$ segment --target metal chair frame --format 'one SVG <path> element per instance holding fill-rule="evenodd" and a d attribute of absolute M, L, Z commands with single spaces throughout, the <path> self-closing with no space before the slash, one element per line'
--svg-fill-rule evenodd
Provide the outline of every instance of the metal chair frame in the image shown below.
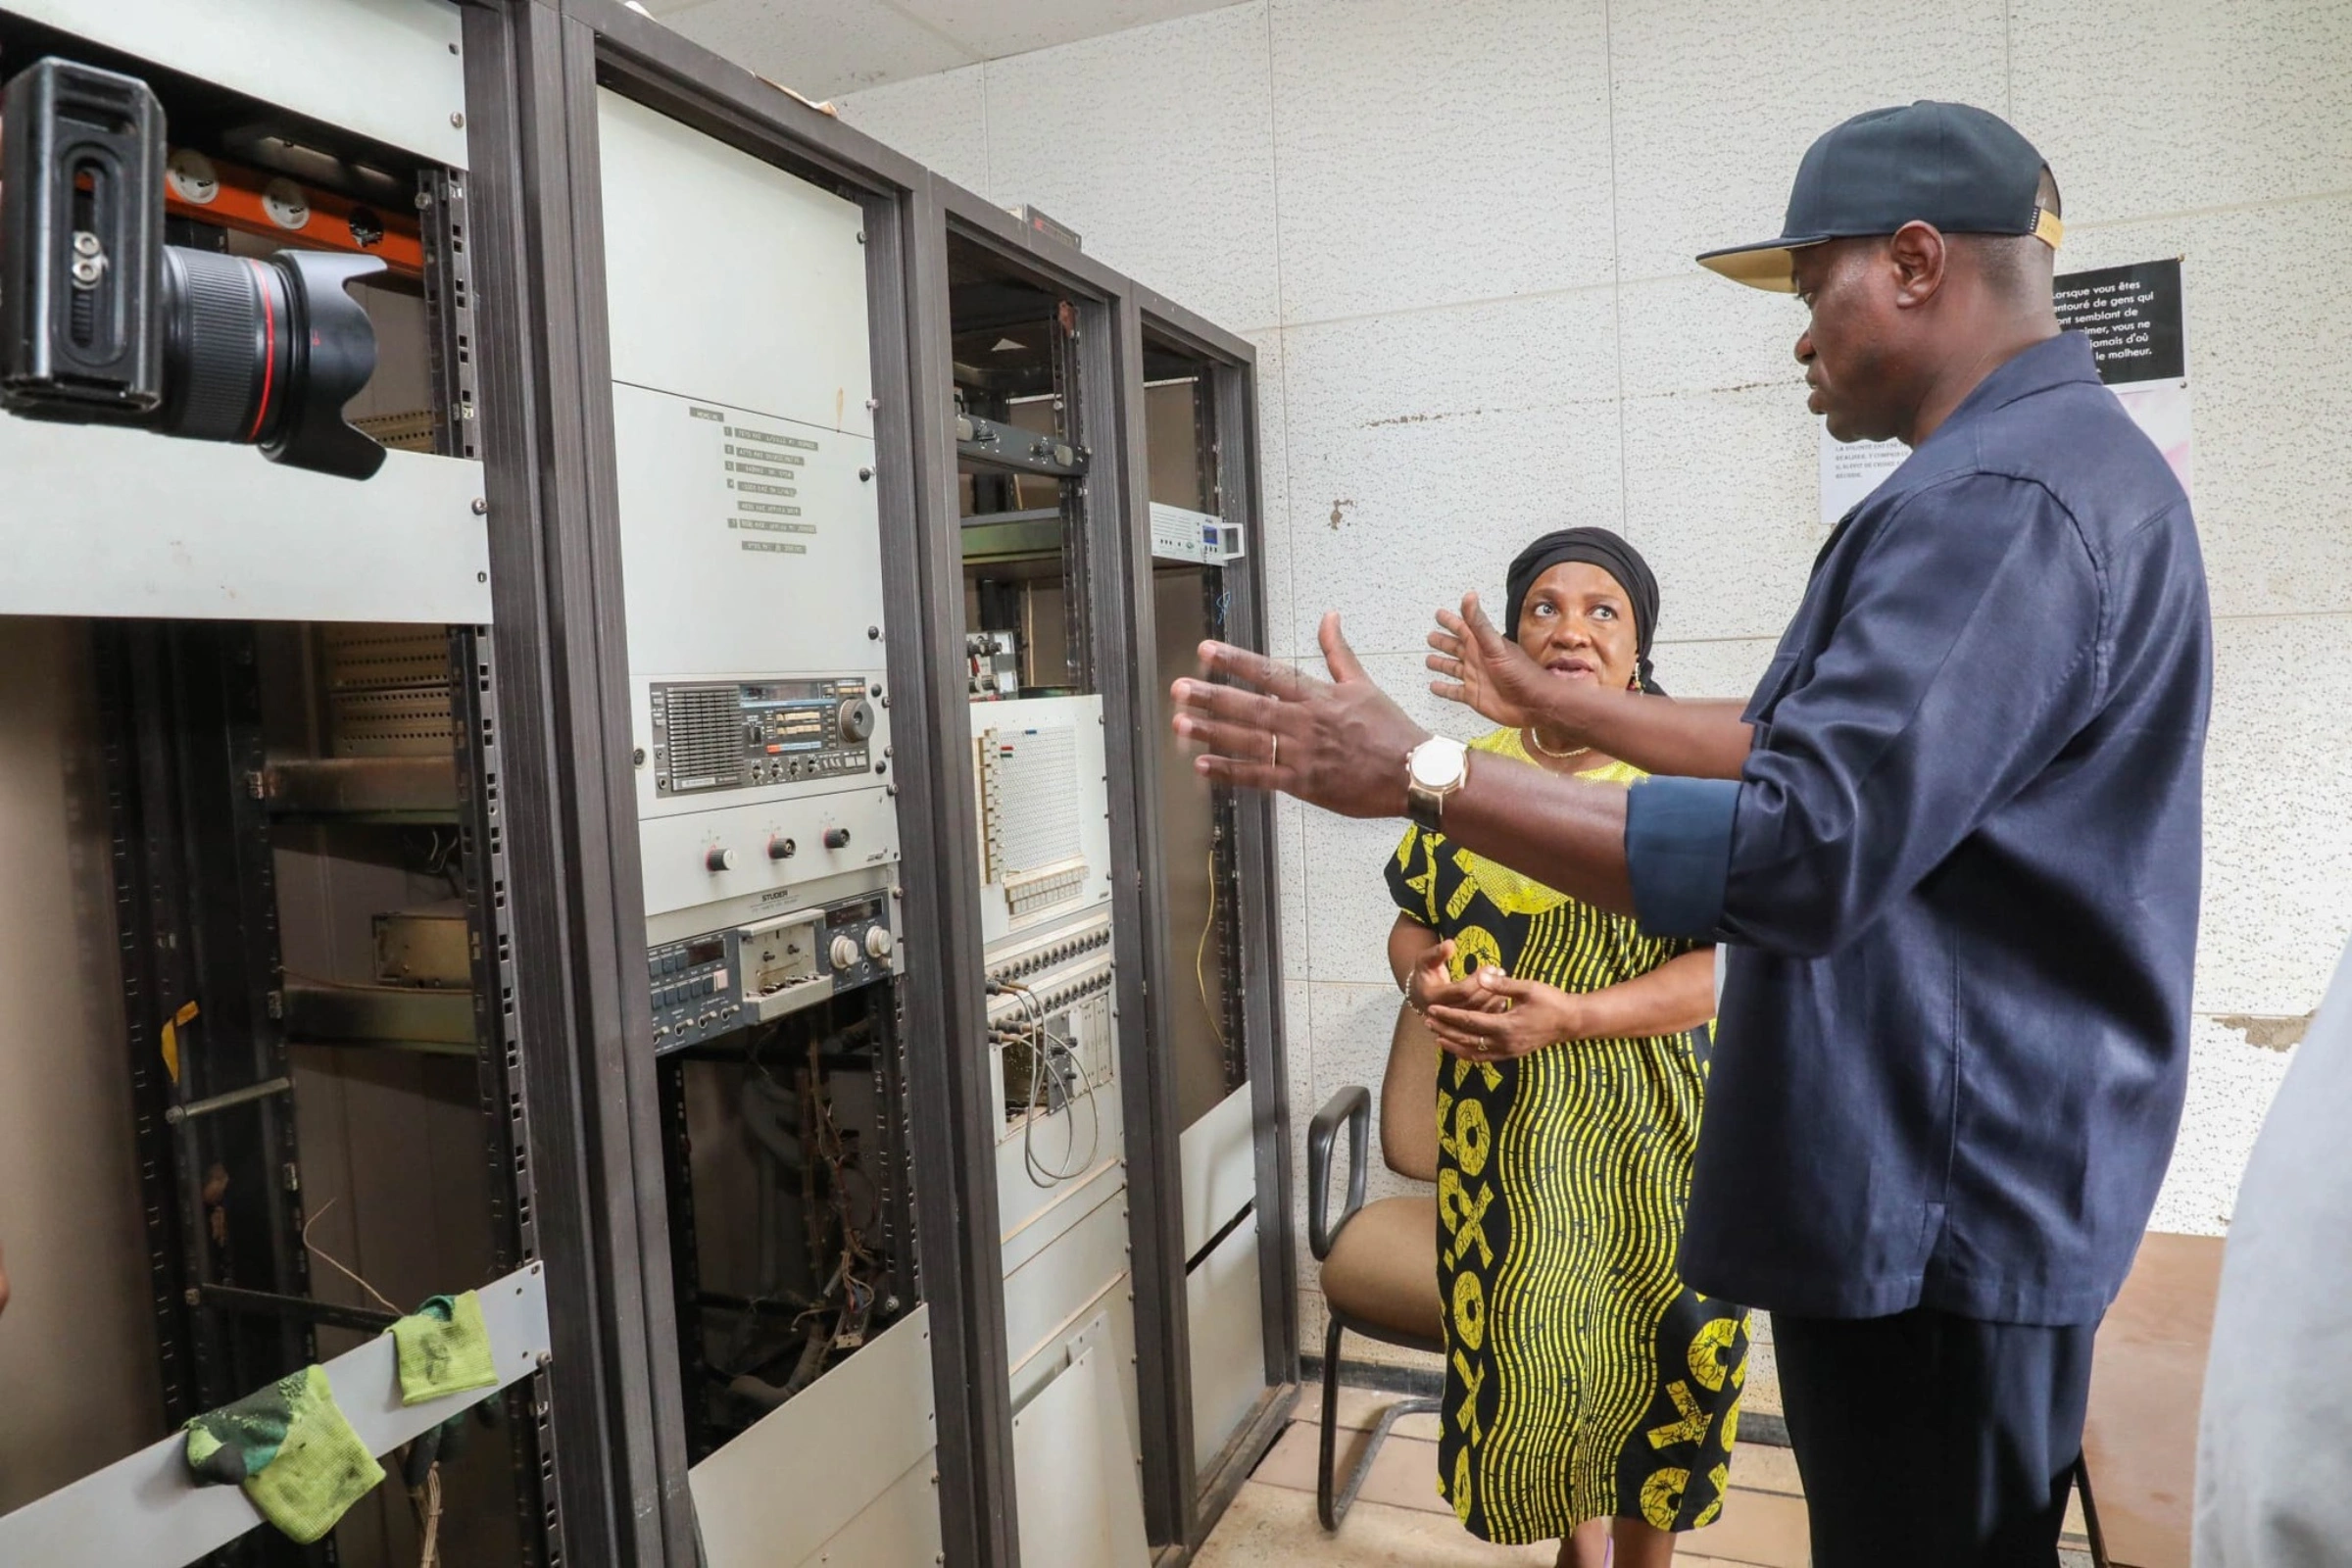
<path fill-rule="evenodd" d="M 1326 1259 L 1341 1231 L 1363 1206 L 1370 1146 L 1371 1096 L 1363 1085 L 1342 1087 L 1312 1119 L 1308 1134 L 1309 1243 L 1318 1264 Z M 1404 1416 L 1442 1409 L 1437 1398 L 1406 1397 L 1390 1404 L 1372 1429 L 1365 1446 L 1342 1483 L 1336 1476 L 1339 1372 L 1344 1333 L 1348 1332 L 1408 1348 L 1443 1353 L 1444 1342 L 1434 1337 L 1415 1336 L 1365 1321 L 1328 1303 L 1328 1321 L 1325 1335 L 1317 1494 L 1318 1516 L 1326 1531 L 1336 1531 L 1356 1497 L 1384 1442 L 1396 1422 Z M 1344 1125 L 1348 1131 L 1350 1163 L 1345 1206 L 1335 1220 L 1326 1220 L 1337 1133 Z"/>

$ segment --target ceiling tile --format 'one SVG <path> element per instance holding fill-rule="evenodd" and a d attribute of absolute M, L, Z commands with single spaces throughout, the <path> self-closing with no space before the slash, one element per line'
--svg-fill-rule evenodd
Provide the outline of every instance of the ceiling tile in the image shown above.
<path fill-rule="evenodd" d="M 976 63 L 979 58 L 916 20 L 875 0 L 702 0 L 664 13 L 662 20 L 686 36 L 728 59 L 812 99 L 823 99 L 874 85 Z"/>
<path fill-rule="evenodd" d="M 993 59 L 1033 51 L 1179 17 L 1220 9 L 1234 0 L 886 0 L 897 9 L 927 24 L 984 58 Z"/>

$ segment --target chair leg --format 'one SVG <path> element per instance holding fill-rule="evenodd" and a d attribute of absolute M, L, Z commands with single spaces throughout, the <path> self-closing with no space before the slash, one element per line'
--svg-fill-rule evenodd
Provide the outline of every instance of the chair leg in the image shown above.
<path fill-rule="evenodd" d="M 1337 1408 L 1342 1327 L 1335 1317 L 1328 1325 L 1326 1335 L 1317 1496 L 1319 1518 L 1326 1532 L 1336 1532 L 1353 1503 L 1381 1448 L 1396 1423 L 1405 1415 L 1442 1410 L 1442 1401 L 1434 1398 L 1402 1398 L 1390 1404 L 1365 1439 L 1363 1447 L 1343 1483 L 1336 1476 Z"/>
<path fill-rule="evenodd" d="M 1324 1352 L 1322 1407 L 1320 1413 L 1318 1484 L 1318 1512 L 1321 1524 L 1326 1531 L 1336 1531 L 1345 1509 L 1344 1503 L 1335 1508 L 1335 1483 L 1337 1409 L 1341 1346 L 1344 1330 L 1335 1316 L 1327 1322 Z"/>

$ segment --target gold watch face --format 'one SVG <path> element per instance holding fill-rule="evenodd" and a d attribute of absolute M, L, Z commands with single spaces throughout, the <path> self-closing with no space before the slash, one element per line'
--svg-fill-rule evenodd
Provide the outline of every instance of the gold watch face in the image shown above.
<path fill-rule="evenodd" d="M 1466 749 L 1458 745 L 1425 745 L 1413 749 L 1408 760 L 1408 776 L 1414 787 L 1435 792 L 1447 790 L 1457 784 L 1461 777 Z"/>

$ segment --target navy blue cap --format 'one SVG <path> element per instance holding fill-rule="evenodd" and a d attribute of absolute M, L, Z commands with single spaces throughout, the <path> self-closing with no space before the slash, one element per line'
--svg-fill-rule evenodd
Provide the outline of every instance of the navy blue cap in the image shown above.
<path fill-rule="evenodd" d="M 1792 188 L 1782 235 L 1773 240 L 1711 252 L 1697 258 L 1701 265 L 1740 283 L 1792 293 L 1792 251 L 1838 238 L 1892 234 L 1910 221 L 1924 221 L 1946 233 L 2038 236 L 2055 249 L 2063 232 L 2059 219 L 2038 206 L 2038 187 L 2047 164 L 2010 123 L 1985 111 L 1962 104 L 1922 101 L 1858 115 L 1816 139 L 1803 158 Z"/>

